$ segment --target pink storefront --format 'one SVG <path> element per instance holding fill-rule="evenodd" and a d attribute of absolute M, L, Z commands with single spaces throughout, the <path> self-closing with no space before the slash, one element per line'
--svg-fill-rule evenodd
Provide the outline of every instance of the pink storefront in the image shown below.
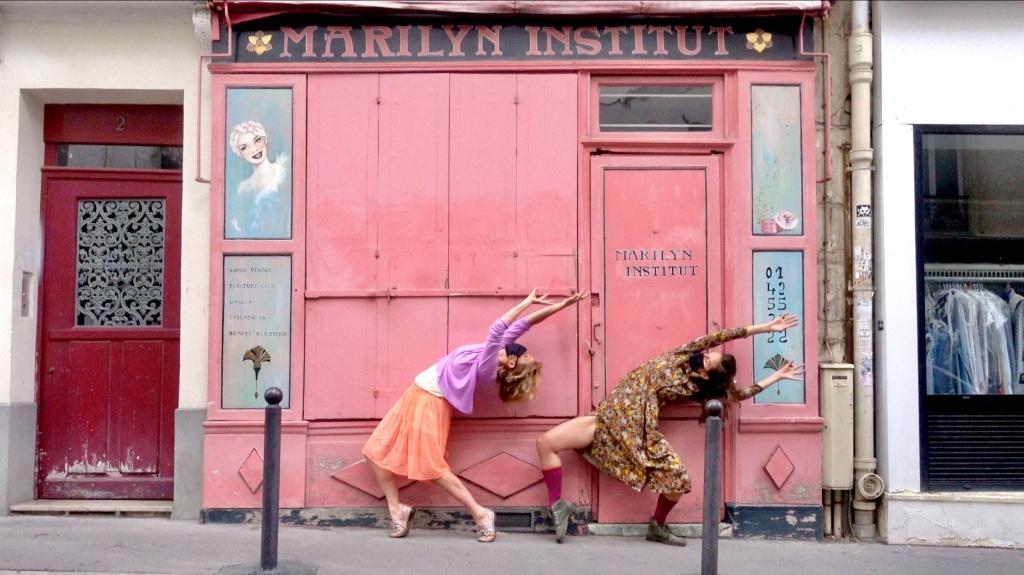
<path fill-rule="evenodd" d="M 499 528 L 542 529 L 546 497 L 534 444 L 539 434 L 562 420 L 592 411 L 627 371 L 654 355 L 714 329 L 764 321 L 786 311 L 802 316 L 800 328 L 727 344 L 739 361 L 741 386 L 762 378 L 784 359 L 807 363 L 807 379 L 775 386 L 727 416 L 721 514 L 741 534 L 819 535 L 821 527 L 821 436 L 817 376 L 816 107 L 812 30 L 821 2 L 753 2 L 768 12 L 744 13 L 732 3 L 714 3 L 725 13 L 687 12 L 708 3 L 677 3 L 668 13 L 637 16 L 576 6 L 562 14 L 476 12 L 472 1 L 465 12 L 402 13 L 351 7 L 351 2 L 314 4 L 229 2 L 216 4 L 214 75 L 209 407 L 205 430 L 203 509 L 209 521 L 245 519 L 261 502 L 263 390 L 273 385 L 284 390 L 281 505 L 294 521 L 371 522 L 383 517 L 383 496 L 359 452 L 373 427 L 423 368 L 459 345 L 480 341 L 491 321 L 534 287 L 557 296 L 588 289 L 589 301 L 528 333 L 524 341 L 545 365 L 542 386 L 534 401 L 509 409 L 492 393 L 478 391 L 474 414 L 454 421 L 448 461 L 481 503 L 499 510 Z M 567 453 L 564 492 L 584 506 L 578 522 L 646 523 L 654 495 L 637 494 Z M 671 523 L 700 523 L 704 432 L 695 404 L 667 409 L 660 426 L 692 470 L 694 489 L 670 515 Z M 403 497 L 440 515 L 457 504 L 432 485 L 406 484 Z"/>

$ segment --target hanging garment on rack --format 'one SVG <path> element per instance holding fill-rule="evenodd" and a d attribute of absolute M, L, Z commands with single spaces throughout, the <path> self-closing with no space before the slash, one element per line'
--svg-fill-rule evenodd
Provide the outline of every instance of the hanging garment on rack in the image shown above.
<path fill-rule="evenodd" d="M 930 393 L 974 395 L 1009 394 L 1015 392 L 1015 344 L 1008 304 L 997 295 L 986 289 L 967 289 L 953 288 L 939 292 L 935 297 L 934 313 L 927 313 L 926 362 L 926 384 Z"/>
<path fill-rule="evenodd" d="M 929 395 L 951 395 L 957 393 L 959 376 L 956 361 L 954 333 L 943 319 L 939 304 L 931 295 L 927 295 L 925 308 L 926 316 L 926 333 L 925 337 L 926 353 L 926 388 Z"/>
<path fill-rule="evenodd" d="M 1010 311 L 1013 335 L 1014 351 L 1014 357 L 1013 394 L 1024 394 L 1024 297 L 1011 288 L 1009 291 L 1008 304 Z"/>
<path fill-rule="evenodd" d="M 984 352 L 983 336 L 979 320 L 981 316 L 981 307 L 979 302 L 964 291 L 957 288 L 940 293 L 940 299 L 946 299 L 946 315 L 949 327 L 955 335 L 955 348 L 954 365 L 957 376 L 956 394 L 984 394 L 987 387 L 987 356 Z"/>
<path fill-rule="evenodd" d="M 983 311 L 981 322 L 983 329 L 984 350 L 987 357 L 987 379 L 984 393 L 995 395 L 1013 394 L 1013 341 L 1009 309 L 1006 301 L 991 291 L 984 289 L 968 290 L 970 296 L 979 300 Z"/>

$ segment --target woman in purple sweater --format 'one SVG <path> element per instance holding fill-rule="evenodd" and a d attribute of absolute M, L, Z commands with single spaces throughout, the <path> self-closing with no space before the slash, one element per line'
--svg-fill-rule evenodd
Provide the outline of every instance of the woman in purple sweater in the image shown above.
<path fill-rule="evenodd" d="M 586 297 L 582 291 L 554 304 L 534 291 L 490 326 L 485 343 L 461 346 L 415 377 L 415 382 L 383 418 L 362 450 L 386 497 L 393 526 L 390 536 L 397 538 L 407 535 L 414 509 L 400 501 L 394 475 L 402 475 L 414 480 L 431 481 L 443 488 L 467 508 L 476 522 L 481 543 L 495 540 L 494 512 L 479 505 L 444 460 L 445 451 L 453 408 L 465 414 L 472 413 L 474 392 L 478 385 L 497 384 L 500 399 L 508 404 L 529 400 L 535 395 L 542 367 L 516 340 L 534 325 Z M 523 319 L 515 319 L 533 304 L 546 305 Z"/>

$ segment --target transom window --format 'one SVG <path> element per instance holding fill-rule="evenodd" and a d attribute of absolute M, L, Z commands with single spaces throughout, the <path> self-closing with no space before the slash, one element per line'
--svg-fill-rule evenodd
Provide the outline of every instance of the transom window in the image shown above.
<path fill-rule="evenodd" d="M 713 128 L 713 97 L 711 84 L 693 85 L 663 85 L 647 84 L 621 85 L 605 84 L 599 87 L 599 131 L 604 132 L 710 132 Z"/>

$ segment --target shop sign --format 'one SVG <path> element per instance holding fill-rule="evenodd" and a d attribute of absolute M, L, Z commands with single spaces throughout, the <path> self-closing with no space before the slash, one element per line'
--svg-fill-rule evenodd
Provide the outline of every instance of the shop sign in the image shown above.
<path fill-rule="evenodd" d="M 697 277 L 700 266 L 693 263 L 694 259 L 692 249 L 680 248 L 676 249 L 615 249 L 614 260 L 621 263 L 621 272 L 626 278 L 687 277 Z"/>
<path fill-rule="evenodd" d="M 725 20 L 707 19 L 649 19 L 595 24 L 519 23 L 439 23 L 435 20 L 403 23 L 375 23 L 293 15 L 252 21 L 233 27 L 235 47 L 232 57 L 222 57 L 219 61 L 274 63 L 345 62 L 379 63 L 384 62 L 602 60 L 713 60 L 730 59 L 783 60 L 804 59 L 797 46 L 800 17 L 768 17 Z M 227 30 L 223 28 L 217 51 L 225 51 Z"/>

